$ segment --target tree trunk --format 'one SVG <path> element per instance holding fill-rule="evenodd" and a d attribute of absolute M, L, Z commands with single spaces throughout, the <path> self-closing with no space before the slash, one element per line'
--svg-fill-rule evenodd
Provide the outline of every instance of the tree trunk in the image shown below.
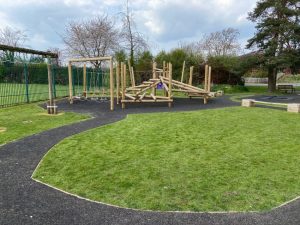
<path fill-rule="evenodd" d="M 131 66 L 135 69 L 134 53 L 133 45 L 130 50 L 130 60 Z"/>
<path fill-rule="evenodd" d="M 277 69 L 272 67 L 273 68 L 269 68 L 268 71 L 268 92 L 275 92 L 276 90 L 277 74 Z"/>

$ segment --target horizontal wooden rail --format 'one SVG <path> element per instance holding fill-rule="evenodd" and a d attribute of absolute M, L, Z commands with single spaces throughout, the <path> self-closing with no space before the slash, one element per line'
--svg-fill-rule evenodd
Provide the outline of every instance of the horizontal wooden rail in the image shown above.
<path fill-rule="evenodd" d="M 40 55 L 46 57 L 54 58 L 58 58 L 58 54 L 48 51 L 40 51 L 26 48 L 16 47 L 5 45 L 1 45 L 0 43 L 0 50 L 6 51 L 17 52 L 28 54 Z"/>
<path fill-rule="evenodd" d="M 87 58 L 83 58 L 69 59 L 69 61 L 70 63 L 75 62 L 80 62 L 95 61 L 110 60 L 112 60 L 112 57 L 110 56 L 106 56 L 108 57 L 99 57 Z"/>

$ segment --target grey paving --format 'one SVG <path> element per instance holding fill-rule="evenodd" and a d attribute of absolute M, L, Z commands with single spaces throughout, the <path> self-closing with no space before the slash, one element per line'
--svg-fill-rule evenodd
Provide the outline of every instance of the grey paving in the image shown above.
<path fill-rule="evenodd" d="M 252 98 L 258 101 L 270 102 L 277 103 L 287 103 L 285 104 L 291 103 L 295 103 L 300 104 L 300 95 L 296 94 L 289 94 L 287 95 L 263 95 L 251 97 L 249 98 Z"/>
<path fill-rule="evenodd" d="M 108 102 L 101 103 L 95 102 L 78 102 L 71 106 L 64 101 L 59 103 L 59 109 L 69 111 L 73 111 L 81 113 L 89 113 L 93 115 L 94 119 L 54 129 L 19 140 L 0 147 L 0 225 L 36 224 L 51 225 L 59 224 L 63 225 L 72 224 L 114 224 L 119 225 L 126 224 L 130 225 L 137 224 L 154 224 L 158 225 L 169 224 L 182 224 L 187 225 L 191 224 L 214 225 L 300 225 L 300 200 L 296 200 L 285 206 L 265 213 L 221 213 L 217 214 L 201 213 L 169 213 L 138 211 L 119 208 L 91 202 L 71 196 L 36 182 L 31 179 L 31 175 L 45 153 L 54 145 L 63 139 L 71 135 L 96 127 L 123 119 L 129 113 L 142 113 L 166 111 L 197 110 L 238 105 L 223 97 L 211 101 L 208 105 L 203 105 L 200 100 L 194 100 L 190 101 L 182 99 L 177 99 L 173 108 L 169 109 L 164 105 L 131 105 L 125 110 L 121 110 L 119 105 L 115 112 L 109 112 L 108 107 Z"/>

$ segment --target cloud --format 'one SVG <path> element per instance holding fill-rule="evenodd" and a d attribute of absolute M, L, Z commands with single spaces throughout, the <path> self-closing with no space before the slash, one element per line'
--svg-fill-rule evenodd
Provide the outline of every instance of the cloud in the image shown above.
<path fill-rule="evenodd" d="M 146 7 L 143 8 L 139 3 L 135 3 L 136 17 L 143 30 L 148 31 L 147 34 L 159 42 L 166 46 L 169 44 L 173 47 L 175 42 L 189 40 L 198 40 L 202 37 L 204 33 L 208 33 L 230 27 L 239 29 L 252 31 L 253 24 L 250 23 L 246 18 L 247 13 L 252 10 L 256 0 L 243 1 L 231 0 L 210 0 L 212 1 L 196 0 L 187 1 L 179 0 L 165 0 L 161 1 L 157 0 L 149 0 Z M 245 31 L 240 33 L 245 36 Z"/>
<path fill-rule="evenodd" d="M 248 14 L 244 13 L 246 14 L 240 14 L 242 15 L 238 16 L 237 21 L 237 23 L 242 23 L 247 22 L 247 20 Z"/>
<path fill-rule="evenodd" d="M 237 0 L 213 0 L 209 1 L 203 0 L 130 0 L 130 5 L 138 30 L 143 33 L 152 41 L 164 49 L 169 49 L 177 46 L 178 41 L 186 41 L 199 40 L 204 33 L 208 33 L 230 27 L 236 28 L 240 30 L 242 41 L 252 36 L 254 24 L 251 24 L 246 18 L 248 12 L 252 10 L 255 4 L 256 0 L 241 1 Z M 113 0 L 16 0 L 12 1 L 0 0 L 0 26 L 9 25 L 26 30 L 30 39 L 30 47 L 44 49 L 63 45 L 59 34 L 63 34 L 65 24 L 71 20 L 78 20 L 92 17 L 99 14 L 120 15 L 120 12 L 125 10 L 125 1 Z"/>
<path fill-rule="evenodd" d="M 21 29 L 21 31 L 23 27 L 20 22 L 16 21 L 12 21 L 10 17 L 7 13 L 0 11 L 0 29 L 5 28 L 7 26 L 17 29 Z"/>
<path fill-rule="evenodd" d="M 48 44 L 48 42 L 45 36 L 41 34 L 34 34 L 32 38 L 32 42 L 36 43 L 38 45 L 43 45 Z"/>

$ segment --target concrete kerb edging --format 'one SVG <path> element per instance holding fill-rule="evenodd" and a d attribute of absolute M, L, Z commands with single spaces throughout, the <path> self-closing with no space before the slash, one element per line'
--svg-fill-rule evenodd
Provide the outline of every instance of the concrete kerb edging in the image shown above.
<path fill-rule="evenodd" d="M 300 199 L 300 196 L 297 197 L 280 205 L 273 208 L 267 211 L 260 212 L 260 211 L 210 211 L 205 212 L 185 211 L 161 211 L 155 210 L 139 209 L 123 207 L 99 201 L 93 200 L 79 196 L 79 195 L 68 192 L 43 182 L 32 177 L 31 178 L 32 180 L 38 183 L 42 184 L 55 190 L 59 191 L 63 193 L 77 198 L 83 200 L 90 202 L 120 209 L 124 209 L 129 210 L 140 212 L 146 212 L 163 213 L 192 214 L 237 214 L 237 213 L 241 214 L 256 213 L 261 213 L 259 214 L 270 212 L 277 209 L 281 208 L 299 199 Z"/>
<path fill-rule="evenodd" d="M 270 105 L 275 106 L 286 106 L 287 108 L 287 112 L 298 113 L 300 113 L 300 104 L 296 103 L 280 103 L 270 102 L 258 101 L 254 99 L 242 99 L 242 101 L 241 106 L 246 107 L 255 107 L 256 104 Z"/>

